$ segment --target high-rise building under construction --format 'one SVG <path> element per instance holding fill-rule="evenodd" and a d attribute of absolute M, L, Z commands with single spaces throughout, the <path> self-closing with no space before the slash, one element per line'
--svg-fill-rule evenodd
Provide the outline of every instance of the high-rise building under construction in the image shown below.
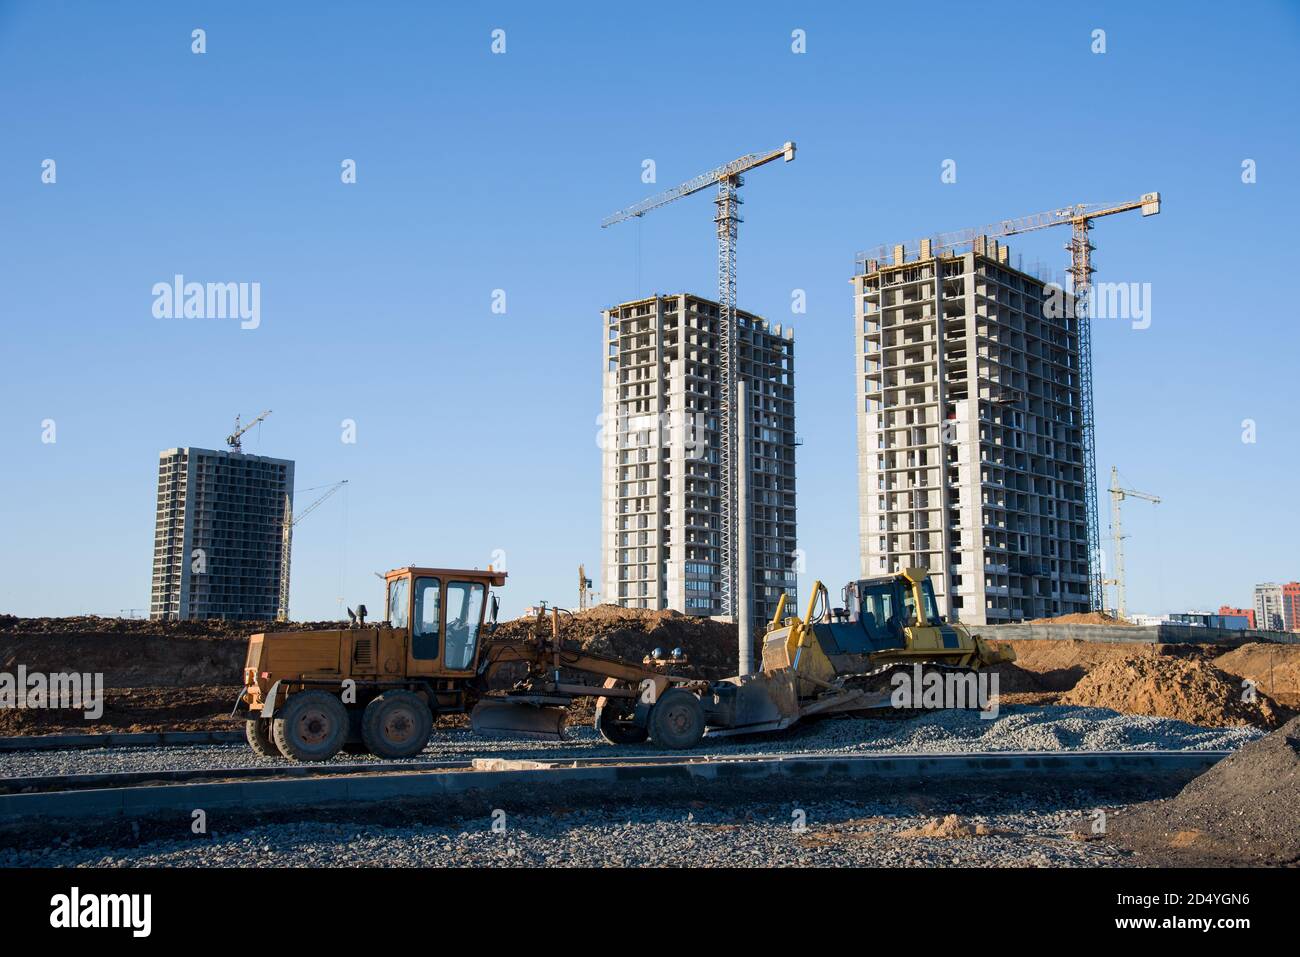
<path fill-rule="evenodd" d="M 160 619 L 215 619 L 272 621 L 287 604 L 287 537 L 291 532 L 294 461 L 240 453 L 196 448 L 173 448 L 160 453 L 150 617 Z"/>
<path fill-rule="evenodd" d="M 688 615 L 711 616 L 721 614 L 720 534 L 718 302 L 688 294 L 652 296 L 624 303 L 603 312 L 602 513 L 602 559 L 599 589 L 603 600 L 629 607 L 676 610 Z M 737 425 L 748 496 L 737 510 L 737 549 L 745 548 L 752 598 L 751 623 L 770 619 L 782 592 L 796 599 L 796 535 L 793 329 L 772 324 L 754 314 L 736 311 L 737 382 L 744 391 L 745 421 Z"/>
<path fill-rule="evenodd" d="M 853 280 L 856 325 L 860 564 L 863 576 L 886 574 L 911 565 L 930 569 L 942 614 L 974 624 L 1016 621 L 1089 610 L 1089 564 L 1080 383 L 1080 333 L 1068 294 L 1010 265 L 1007 246 L 980 236 L 966 252 L 935 253 L 926 239 L 912 255 L 896 245 L 889 260 L 863 259 Z"/>

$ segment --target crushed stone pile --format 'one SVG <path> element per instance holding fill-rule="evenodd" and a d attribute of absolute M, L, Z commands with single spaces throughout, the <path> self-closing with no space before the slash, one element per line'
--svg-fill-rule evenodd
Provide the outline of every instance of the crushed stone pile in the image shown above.
<path fill-rule="evenodd" d="M 1059 698 L 1059 704 L 1111 708 L 1125 713 L 1167 717 L 1206 727 L 1254 726 L 1272 729 L 1282 723 L 1283 713 L 1277 704 L 1256 688 L 1253 701 L 1244 699 L 1240 679 L 1223 672 L 1207 661 L 1161 655 L 1128 657 L 1104 662 L 1083 676 L 1073 688 Z"/>
<path fill-rule="evenodd" d="M 1188 784 L 1175 798 L 1141 805 L 1117 816 L 1110 830 L 1112 838 L 1160 863 L 1183 865 L 1227 866 L 1300 865 L 1300 716 L 1268 735 L 1245 746 Z"/>

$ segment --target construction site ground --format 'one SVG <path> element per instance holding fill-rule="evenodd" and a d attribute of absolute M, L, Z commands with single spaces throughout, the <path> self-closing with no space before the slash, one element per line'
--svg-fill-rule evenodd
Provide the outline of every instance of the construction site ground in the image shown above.
<path fill-rule="evenodd" d="M 1276 833 L 1279 827 L 1300 835 L 1300 728 L 1291 710 L 1300 704 L 1300 647 L 1283 645 L 1207 646 L 1134 645 L 1045 640 L 1014 642 L 1019 660 L 999 668 L 999 712 L 991 720 L 969 711 L 895 713 L 809 722 L 776 736 L 705 740 L 704 754 L 1106 750 L 1236 750 L 1234 754 L 1176 794 L 1149 795 L 1156 801 L 1115 806 L 1084 790 L 996 794 L 957 799 L 929 793 L 771 804 L 758 795 L 746 806 L 655 804 L 593 808 L 523 808 L 513 811 L 504 837 L 485 820 L 430 821 L 416 808 L 392 808 L 381 823 L 343 809 L 286 819 L 235 822 L 202 840 L 133 831 L 86 841 L 72 833 L 53 846 L 0 847 L 0 865 L 238 865 L 270 854 L 278 863 L 316 865 L 750 864 L 1124 866 L 1160 863 L 1285 864 L 1300 861 L 1300 850 Z M 0 672 L 103 672 L 107 699 L 103 719 L 91 723 L 75 712 L 7 709 L 0 712 L 0 736 L 111 731 L 237 730 L 230 716 L 250 626 L 78 619 L 0 619 Z M 715 678 L 734 672 L 735 632 L 729 626 L 675 615 L 600 608 L 564 619 L 564 635 L 594 649 L 638 660 L 653 649 L 684 649 L 687 674 Z M 262 762 L 241 745 L 0 753 L 0 776 L 236 767 Z M 653 746 L 611 748 L 591 731 L 589 703 L 571 708 L 568 741 L 488 740 L 471 734 L 460 716 L 442 718 L 423 760 L 465 757 L 553 758 L 560 754 L 654 754 Z M 503 622 L 498 634 L 522 634 L 529 621 Z M 1107 813 L 1108 833 L 1091 830 L 1099 809 Z M 792 826 L 795 811 L 802 812 L 806 828 Z"/>
<path fill-rule="evenodd" d="M 100 618 L 26 619 L 0 615 L 0 671 L 12 673 L 22 664 L 31 672 L 103 673 L 106 704 L 102 718 L 89 722 L 78 712 L 43 709 L 0 709 L 0 736 L 66 733 L 239 729 L 229 716 L 240 685 L 247 635 L 256 631 L 337 627 L 336 623 L 248 624 L 221 622 L 160 622 Z M 1203 725 L 1276 727 L 1300 702 L 1300 646 L 1253 644 L 1234 649 L 1213 645 L 1131 645 L 1103 642 L 1033 640 L 1014 642 L 1018 661 L 998 668 L 1002 705 L 1064 704 L 1107 707 L 1125 713 L 1166 717 Z M 667 612 L 645 612 L 601 606 L 563 619 L 562 635 L 591 649 L 638 661 L 657 647 L 666 652 L 681 647 L 688 660 L 680 674 L 719 679 L 735 672 L 736 640 L 733 626 Z M 502 622 L 498 635 L 520 636 L 533 624 L 530 619 Z M 1254 681 L 1259 693 L 1255 704 L 1240 701 L 1243 678 Z M 570 723 L 582 722 L 591 710 L 590 700 L 575 703 Z M 463 726 L 463 717 L 441 718 L 445 727 Z"/>

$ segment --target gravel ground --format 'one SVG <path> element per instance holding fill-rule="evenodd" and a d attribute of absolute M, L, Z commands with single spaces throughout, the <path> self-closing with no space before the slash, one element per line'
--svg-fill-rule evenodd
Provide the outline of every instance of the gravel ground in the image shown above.
<path fill-rule="evenodd" d="M 913 866 L 1026 867 L 1123 866 L 1131 861 L 1102 842 L 1080 840 L 1073 834 L 1087 830 L 1088 795 L 1075 791 L 1062 802 L 967 798 L 919 814 L 915 802 L 815 803 L 802 808 L 805 830 L 795 830 L 795 806 L 757 804 L 715 809 L 696 803 L 688 807 L 625 807 L 576 811 L 559 809 L 542 816 L 506 815 L 503 831 L 494 831 L 491 818 L 464 821 L 452 826 L 420 825 L 387 826 L 323 821 L 260 825 L 232 833 L 132 845 L 63 846 L 32 851 L 0 850 L 0 867 L 40 867 L 385 866 L 484 867 L 507 866 Z M 951 811 L 960 811 L 966 823 L 987 825 L 993 834 L 958 838 L 908 837 L 899 834 Z"/>
<path fill-rule="evenodd" d="M 784 734 L 708 739 L 693 753 L 698 756 L 773 753 L 790 754 L 1098 750 L 1234 750 L 1266 733 L 1254 728 L 1210 729 L 1163 718 L 1119 714 L 1109 709 L 1062 706 L 1005 706 L 995 720 L 983 720 L 976 711 L 930 711 L 911 718 L 839 718 L 807 723 Z M 272 765 L 284 759 L 258 758 L 243 744 L 0 753 L 0 777 L 202 768 L 211 769 Z M 478 757 L 546 758 L 646 755 L 668 753 L 652 746 L 608 746 L 590 727 L 573 727 L 566 742 L 544 742 L 522 739 L 486 739 L 463 729 L 436 730 L 428 748 L 416 761 L 468 759 Z M 371 755 L 338 755 L 338 763 L 379 762 Z"/>

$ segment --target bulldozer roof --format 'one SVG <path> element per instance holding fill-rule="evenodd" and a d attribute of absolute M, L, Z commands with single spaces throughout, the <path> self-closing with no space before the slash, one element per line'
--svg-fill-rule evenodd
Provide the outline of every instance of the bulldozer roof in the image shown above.
<path fill-rule="evenodd" d="M 463 569 L 439 567 L 411 566 L 407 566 L 392 570 L 385 574 L 385 579 L 389 580 L 409 575 L 445 578 L 467 578 L 488 580 L 493 585 L 501 588 L 504 584 L 508 573 L 491 568 L 485 569 Z"/>

